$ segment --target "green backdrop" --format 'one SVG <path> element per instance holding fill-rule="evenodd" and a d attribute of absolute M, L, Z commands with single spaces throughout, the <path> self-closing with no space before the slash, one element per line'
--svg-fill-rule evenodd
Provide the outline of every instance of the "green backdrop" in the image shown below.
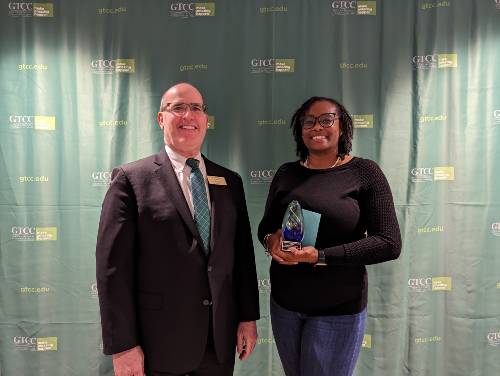
<path fill-rule="evenodd" d="M 96 0 L 37 3 L 0 1 L 0 372 L 1 376 L 60 375 L 112 375 L 110 358 L 102 355 L 95 273 L 95 244 L 100 207 L 112 167 L 160 151 L 163 136 L 154 121 L 163 91 L 176 82 L 187 81 L 201 88 L 209 108 L 211 126 L 203 150 L 208 157 L 239 172 L 243 178 L 252 226 L 255 234 L 273 174 L 281 163 L 296 158 L 289 123 L 293 111 L 312 94 L 338 98 L 355 117 L 354 154 L 379 162 L 392 187 L 404 242 L 402 255 L 397 261 L 369 267 L 370 286 L 367 328 L 356 376 L 446 375 L 471 376 L 500 374 L 500 126 L 500 0 L 379 0 L 375 1 L 287 0 L 232 0 L 196 3 L 161 0 Z M 244 363 L 237 362 L 235 375 L 283 375 L 272 334 L 268 311 L 269 290 L 268 261 L 255 237 L 262 319 L 258 322 L 259 340 L 254 355 Z"/>

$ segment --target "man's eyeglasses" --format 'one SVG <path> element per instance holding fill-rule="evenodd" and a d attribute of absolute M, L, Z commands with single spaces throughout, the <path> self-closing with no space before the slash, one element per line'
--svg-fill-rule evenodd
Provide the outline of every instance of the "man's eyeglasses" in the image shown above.
<path fill-rule="evenodd" d="M 317 121 L 321 127 L 326 128 L 328 128 L 332 126 L 337 118 L 338 118 L 336 113 L 323 113 L 316 117 L 311 115 L 304 116 L 301 120 L 301 122 L 302 128 L 306 129 L 310 129 L 314 127 Z"/>
<path fill-rule="evenodd" d="M 204 104 L 196 103 L 167 103 L 166 111 L 170 112 L 177 116 L 184 116 L 189 109 L 193 114 L 197 115 L 201 114 L 206 113 L 208 107 Z"/>

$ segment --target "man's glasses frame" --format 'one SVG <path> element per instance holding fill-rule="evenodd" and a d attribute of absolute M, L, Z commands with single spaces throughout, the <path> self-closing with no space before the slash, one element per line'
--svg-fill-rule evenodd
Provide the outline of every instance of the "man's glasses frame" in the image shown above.
<path fill-rule="evenodd" d="M 178 116 L 183 116 L 187 113 L 188 109 L 194 114 L 205 114 L 208 109 L 207 105 L 199 103 L 167 103 L 165 110 L 166 111 Z"/>

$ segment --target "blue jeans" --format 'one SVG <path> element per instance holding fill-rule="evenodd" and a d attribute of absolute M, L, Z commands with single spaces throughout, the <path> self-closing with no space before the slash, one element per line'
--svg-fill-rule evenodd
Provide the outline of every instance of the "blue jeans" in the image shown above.
<path fill-rule="evenodd" d="M 358 358 L 363 338 L 366 318 L 366 309 L 357 314 L 351 315 L 329 316 L 314 316 L 290 311 L 280 306 L 271 297 L 270 309 L 273 332 L 279 355 L 284 369 L 287 376 L 351 376 Z"/>

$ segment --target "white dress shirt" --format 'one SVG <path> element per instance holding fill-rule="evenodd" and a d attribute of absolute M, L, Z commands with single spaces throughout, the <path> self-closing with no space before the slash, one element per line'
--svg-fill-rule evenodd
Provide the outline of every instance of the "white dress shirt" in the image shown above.
<path fill-rule="evenodd" d="M 178 181 L 190 210 L 194 219 L 194 210 L 191 191 L 190 179 L 191 167 L 186 164 L 187 158 L 183 156 L 176 152 L 166 145 L 165 144 L 165 149 L 168 156 L 171 162 Z M 208 188 L 208 182 L 206 168 L 204 160 L 199 152 L 198 155 L 193 157 L 200 161 L 199 168 L 204 178 L 206 191 L 207 194 L 209 210 L 211 209 L 210 195 Z"/>

